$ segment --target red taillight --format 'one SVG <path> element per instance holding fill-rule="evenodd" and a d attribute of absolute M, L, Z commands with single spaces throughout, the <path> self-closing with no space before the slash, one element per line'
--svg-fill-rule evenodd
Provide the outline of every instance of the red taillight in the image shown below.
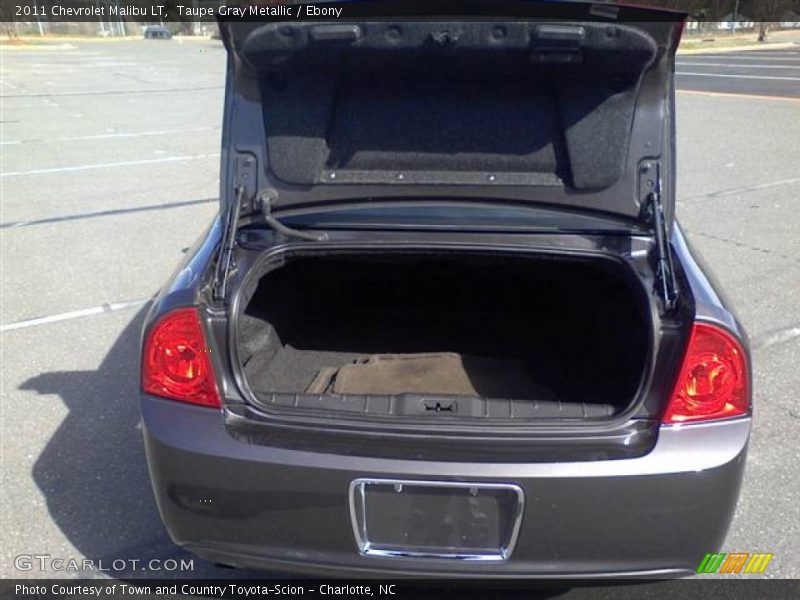
<path fill-rule="evenodd" d="M 153 326 L 146 338 L 143 351 L 141 381 L 143 390 L 151 394 L 200 405 L 217 407 L 221 405 L 208 349 L 195 308 L 181 308 L 169 313 Z"/>
<path fill-rule="evenodd" d="M 703 421 L 745 415 L 749 409 L 749 388 L 747 359 L 741 344 L 730 334 L 721 328 L 705 323 L 694 323 L 681 370 L 662 422 L 668 424 Z"/>

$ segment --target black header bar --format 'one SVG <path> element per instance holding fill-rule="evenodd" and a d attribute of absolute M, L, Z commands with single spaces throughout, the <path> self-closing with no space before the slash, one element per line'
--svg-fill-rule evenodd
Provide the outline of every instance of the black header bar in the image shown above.
<path fill-rule="evenodd" d="M 450 18 L 501 19 L 557 19 L 616 22 L 679 21 L 683 14 L 656 8 L 652 9 L 606 2 L 588 2 L 544 0 L 343 0 L 323 2 L 298 2 L 294 0 L 157 0 L 0 0 L 3 21 L 32 22 L 133 22 L 153 24 L 176 22 L 183 23 L 221 21 L 241 21 L 272 22 L 294 20 L 401 20 Z"/>

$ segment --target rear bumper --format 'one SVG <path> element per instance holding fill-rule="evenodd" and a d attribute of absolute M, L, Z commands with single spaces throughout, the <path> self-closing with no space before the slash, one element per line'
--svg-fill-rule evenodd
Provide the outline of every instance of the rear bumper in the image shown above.
<path fill-rule="evenodd" d="M 663 429 L 653 452 L 635 459 L 558 463 L 459 463 L 367 458 L 272 448 L 238 441 L 228 435 L 219 412 L 144 395 L 142 403 L 145 442 L 151 477 L 161 515 L 174 541 L 206 559 L 243 567 L 332 575 L 498 577 L 662 577 L 692 574 L 705 553 L 717 551 L 723 542 L 735 508 L 745 461 L 750 419 Z M 362 556 L 358 550 L 350 519 L 348 490 L 352 481 L 360 477 L 396 479 L 513 483 L 523 488 L 525 505 L 516 548 L 508 560 L 489 563 L 443 559 Z"/>

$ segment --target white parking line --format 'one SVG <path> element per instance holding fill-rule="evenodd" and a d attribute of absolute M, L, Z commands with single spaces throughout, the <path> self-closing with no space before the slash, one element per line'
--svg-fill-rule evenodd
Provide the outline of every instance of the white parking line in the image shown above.
<path fill-rule="evenodd" d="M 770 53 L 770 56 L 746 55 L 733 54 L 729 55 L 716 54 L 712 56 L 716 60 L 723 60 L 729 58 L 733 60 L 758 61 L 767 61 L 771 60 L 776 61 L 800 61 L 800 54 L 795 53 L 787 55 L 778 56 L 774 54 Z M 695 58 L 710 58 L 709 54 L 701 56 L 683 56 L 682 60 L 692 61 Z"/>
<path fill-rule="evenodd" d="M 756 349 L 762 349 L 794 340 L 796 338 L 800 337 L 800 327 L 794 326 L 777 331 L 758 336 L 753 341 L 753 347 Z"/>
<path fill-rule="evenodd" d="M 126 161 L 110 163 L 103 163 L 87 165 L 41 169 L 26 171 L 6 172 L 0 174 L 1 178 L 20 176 L 36 175 L 54 173 L 110 168 L 171 162 L 177 162 L 219 157 L 219 153 L 213 154 L 206 154 L 191 156 L 178 156 L 132 161 Z"/>
<path fill-rule="evenodd" d="M 184 88 L 132 89 L 90 90 L 58 92 L 26 91 L 22 93 L 0 95 L 0 97 L 6 101 L 17 99 L 23 99 L 27 101 L 29 98 L 40 97 L 59 97 L 66 96 L 70 97 L 93 96 L 104 96 L 121 95 L 128 96 L 144 94 L 160 94 L 193 93 L 225 89 L 223 86 L 199 86 L 201 87 Z"/>
<path fill-rule="evenodd" d="M 117 303 L 109 303 L 89 308 L 63 313 L 13 322 L 8 324 L 0 325 L 0 332 L 4 332 L 19 329 L 90 316 L 100 314 L 114 312 L 121 310 L 142 306 L 151 299 L 142 299 Z"/>
<path fill-rule="evenodd" d="M 800 183 L 800 178 L 787 178 L 773 181 L 714 191 L 709 193 L 705 193 L 687 197 L 680 199 L 679 203 L 703 199 L 721 198 L 729 196 L 733 196 L 756 191 Z"/>
<path fill-rule="evenodd" d="M 34 139 L 36 138 L 0 142 L 0 145 L 7 145 L 25 143 L 39 143 L 90 140 L 125 138 L 131 138 L 149 136 L 170 135 L 174 134 L 218 130 L 219 126 L 210 126 L 206 127 L 200 127 L 180 129 L 146 131 L 138 132 L 121 132 L 52 138 Z"/>
<path fill-rule="evenodd" d="M 731 74 L 711 73 L 689 72 L 677 71 L 676 75 L 726 78 L 746 79 L 767 80 L 798 81 L 800 81 L 800 77 L 776 76 L 759 76 L 753 75 Z"/>
<path fill-rule="evenodd" d="M 679 62 L 676 66 L 697 66 L 712 67 L 735 68 L 746 68 L 769 69 L 800 69 L 800 62 L 796 65 L 757 65 L 738 63 L 724 63 L 702 62 Z"/>
<path fill-rule="evenodd" d="M 750 51 L 744 50 L 740 51 L 743 56 L 779 56 L 800 57 L 800 51 L 791 49 L 787 50 L 777 51 L 769 51 L 767 52 L 756 50 L 755 51 L 751 50 Z"/>
<path fill-rule="evenodd" d="M 733 92 L 715 92 L 699 90 L 692 90 L 680 89 L 675 91 L 679 95 L 692 95 L 712 97 L 719 97 L 736 99 L 785 102 L 800 103 L 800 96 L 772 95 L 752 94 Z"/>

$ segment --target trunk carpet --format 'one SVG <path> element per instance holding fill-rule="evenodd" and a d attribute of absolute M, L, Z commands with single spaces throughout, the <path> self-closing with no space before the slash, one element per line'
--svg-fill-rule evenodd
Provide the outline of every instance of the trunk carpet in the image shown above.
<path fill-rule="evenodd" d="M 407 393 L 454 395 L 475 397 L 533 399 L 540 401 L 556 401 L 555 394 L 532 381 L 530 373 L 522 361 L 466 356 L 450 352 L 410 354 L 388 354 L 362 355 L 350 353 L 298 350 L 287 345 L 266 364 L 256 358 L 247 365 L 248 379 L 255 391 L 272 392 L 394 395 Z"/>
<path fill-rule="evenodd" d="M 335 376 L 333 391 L 338 394 L 400 394 L 404 393 L 437 394 L 500 398 L 536 398 L 548 401 L 552 395 L 535 384 L 521 361 L 462 356 L 456 353 L 431 353 L 427 354 L 385 355 L 374 355 L 340 368 Z"/>
<path fill-rule="evenodd" d="M 286 344 L 272 357 L 264 353 L 256 353 L 245 366 L 245 374 L 252 389 L 256 392 L 268 392 L 301 393 L 307 389 L 321 370 L 328 366 L 340 366 L 353 362 L 363 354 L 356 353 L 326 351 L 301 350 Z"/>

